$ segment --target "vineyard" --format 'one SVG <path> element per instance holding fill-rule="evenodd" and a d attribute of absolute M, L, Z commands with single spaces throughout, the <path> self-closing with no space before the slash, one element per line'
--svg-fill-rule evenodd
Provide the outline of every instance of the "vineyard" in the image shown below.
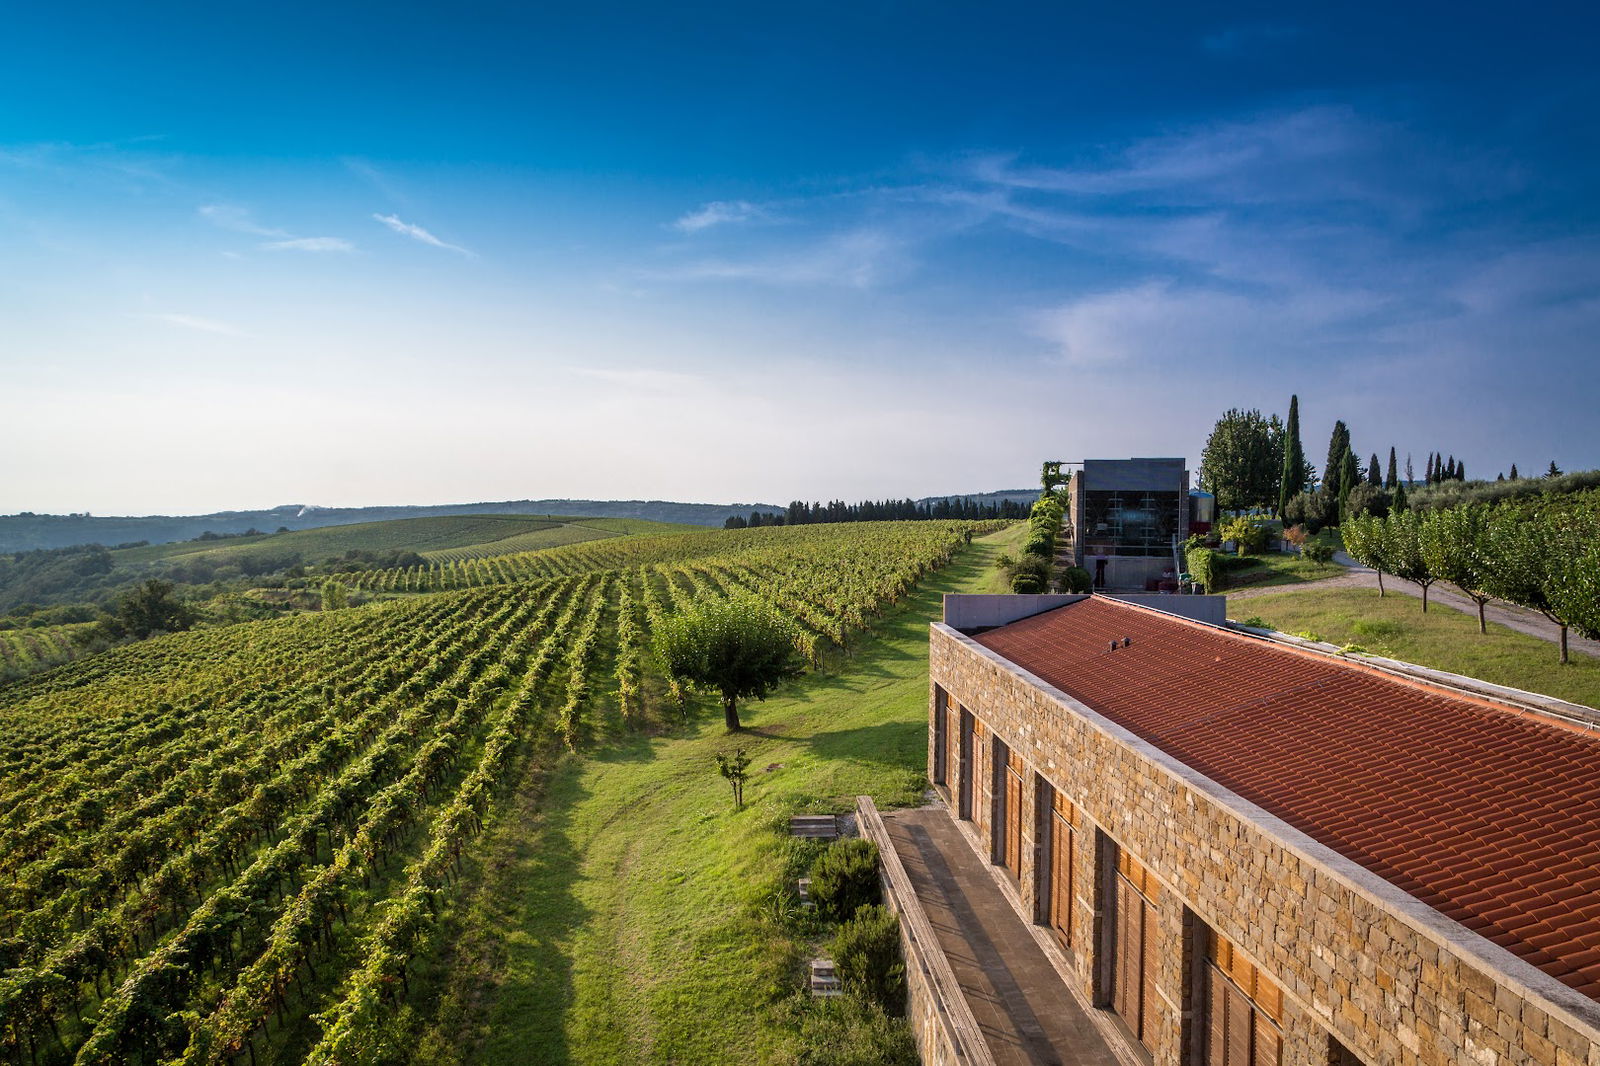
<path fill-rule="evenodd" d="M 404 1059 L 387 1041 L 386 1019 L 406 1000 L 414 961 L 429 950 L 439 904 L 451 891 L 462 858 L 517 767 L 547 747 L 575 747 L 675 712 L 681 694 L 656 674 L 647 651 L 652 623 L 696 598 L 756 594 L 790 617 L 813 664 L 949 559 L 976 530 L 971 523 L 915 522 L 719 531 L 666 537 L 621 537 L 518 555 L 367 574 L 376 589 L 431 593 L 345 610 L 169 636 L 103 653 L 0 688 L 0 1054 L 17 1063 L 359 1063 Z"/>
<path fill-rule="evenodd" d="M 74 635 L 89 627 L 82 623 L 69 624 L 0 631 L 0 679 L 16 676 L 68 662 L 82 653 Z"/>

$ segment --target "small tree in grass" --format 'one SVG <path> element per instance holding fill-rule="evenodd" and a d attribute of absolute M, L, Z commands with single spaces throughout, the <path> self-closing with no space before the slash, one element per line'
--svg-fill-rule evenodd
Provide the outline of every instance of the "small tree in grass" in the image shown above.
<path fill-rule="evenodd" d="M 752 759 L 743 748 L 736 748 L 732 754 L 718 753 L 715 757 L 719 773 L 730 782 L 736 810 L 742 810 L 744 785 L 748 777 L 748 768 Z"/>
<path fill-rule="evenodd" d="M 716 692 L 720 696 L 729 732 L 743 728 L 738 713 L 738 700 L 750 698 L 764 699 L 784 681 L 803 674 L 803 661 L 797 650 L 798 635 L 793 625 L 760 600 L 747 597 L 702 601 L 656 625 L 655 644 L 666 673 L 678 681 Z"/>
<path fill-rule="evenodd" d="M 1346 552 L 1359 563 L 1376 571 L 1381 599 L 1386 593 L 1383 581 L 1384 574 L 1391 571 L 1390 563 L 1385 553 L 1385 536 L 1386 520 L 1367 515 L 1354 517 L 1340 529 Z"/>
<path fill-rule="evenodd" d="M 1480 506 L 1468 506 L 1429 513 L 1422 518 L 1419 531 L 1423 560 L 1433 574 L 1457 588 L 1477 605 L 1480 634 L 1486 633 L 1485 607 L 1491 596 L 1486 590 L 1490 582 L 1486 567 L 1487 510 Z"/>
<path fill-rule="evenodd" d="M 1428 589 L 1439 577 L 1429 569 L 1421 547 L 1421 517 L 1415 510 L 1392 515 L 1381 521 L 1383 532 L 1383 555 L 1395 576 L 1419 586 L 1421 593 L 1422 610 L 1425 614 L 1429 608 Z"/>

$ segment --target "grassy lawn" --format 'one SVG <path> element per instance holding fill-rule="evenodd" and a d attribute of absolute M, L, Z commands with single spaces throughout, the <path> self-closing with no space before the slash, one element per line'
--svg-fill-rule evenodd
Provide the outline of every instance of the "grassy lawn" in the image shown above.
<path fill-rule="evenodd" d="M 454 953 L 434 979 L 443 996 L 432 1022 L 419 1026 L 417 1062 L 592 1064 L 782 1061 L 804 1010 L 793 997 L 805 956 L 788 923 L 769 918 L 785 873 L 803 857 L 782 833 L 791 812 L 848 810 L 856 794 L 870 794 L 885 808 L 919 802 L 924 789 L 927 689 L 927 622 L 938 617 L 941 593 L 988 590 L 995 575 L 993 556 L 1014 549 L 1015 529 L 981 540 L 884 619 L 840 661 L 742 709 L 747 732 L 730 738 L 709 705 L 675 735 L 626 739 L 555 766 L 538 794 L 528 789 L 473 850 L 479 855 L 466 875 L 466 899 L 448 916 L 445 938 Z M 716 773 L 713 756 L 740 745 L 754 756 L 744 811 L 734 813 L 727 784 Z"/>
<path fill-rule="evenodd" d="M 1479 635 L 1475 616 L 1438 606 L 1424 616 L 1418 599 L 1396 593 L 1381 599 L 1374 588 L 1311 589 L 1261 596 L 1242 603 L 1233 615 L 1258 617 L 1280 631 L 1307 635 L 1339 645 L 1358 645 L 1370 652 L 1592 706 L 1600 706 L 1600 659 L 1575 653 L 1567 666 L 1559 664 L 1557 645 L 1490 623 L 1488 635 Z"/>
<path fill-rule="evenodd" d="M 1243 565 L 1225 570 L 1226 585 L 1222 591 L 1280 585 L 1297 584 L 1338 576 L 1344 572 L 1344 568 L 1334 563 L 1319 564 L 1305 559 L 1297 553 L 1267 553 L 1260 555 L 1242 557 Z"/>

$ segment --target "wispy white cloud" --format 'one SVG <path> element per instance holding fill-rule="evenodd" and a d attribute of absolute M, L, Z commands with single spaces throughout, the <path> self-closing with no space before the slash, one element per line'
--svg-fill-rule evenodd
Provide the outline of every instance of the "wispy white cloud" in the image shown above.
<path fill-rule="evenodd" d="M 743 200 L 709 202 L 692 212 L 685 214 L 673 223 L 674 227 L 686 233 L 696 233 L 715 226 L 768 218 L 767 212 L 756 204 Z"/>
<path fill-rule="evenodd" d="M 461 254 L 469 258 L 476 258 L 476 254 L 465 247 L 443 241 L 421 226 L 405 222 L 395 215 L 386 215 L 374 213 L 372 217 L 394 232 L 431 246 Z"/>
<path fill-rule="evenodd" d="M 220 228 L 256 236 L 279 238 L 287 238 L 291 236 L 287 231 L 278 228 L 265 226 L 256 222 L 252 214 L 248 209 L 232 205 L 220 204 L 206 204 L 198 208 L 199 215 Z"/>
<path fill-rule="evenodd" d="M 239 338 L 248 336 L 245 332 L 230 324 L 216 320 L 182 313 L 151 313 L 143 316 L 148 319 L 195 331 Z"/>
<path fill-rule="evenodd" d="M 272 238 L 260 243 L 259 247 L 270 251 L 351 252 L 355 250 L 353 244 L 344 238 L 323 236 L 299 237 L 286 230 L 258 223 L 250 209 L 228 204 L 206 204 L 197 209 L 200 216 L 220 228 L 257 237 Z"/>
<path fill-rule="evenodd" d="M 731 257 L 698 259 L 666 270 L 653 272 L 647 276 L 665 280 L 713 280 L 744 281 L 773 286 L 839 286 L 867 290 L 907 272 L 911 265 L 904 241 L 882 229 L 864 228 L 839 233 L 807 245 L 763 251 L 740 258 Z"/>
<path fill-rule="evenodd" d="M 315 252 L 332 252 L 347 253 L 355 250 L 354 245 L 346 239 L 334 237 L 306 237 L 265 242 L 262 247 L 268 250 L 293 250 Z"/>

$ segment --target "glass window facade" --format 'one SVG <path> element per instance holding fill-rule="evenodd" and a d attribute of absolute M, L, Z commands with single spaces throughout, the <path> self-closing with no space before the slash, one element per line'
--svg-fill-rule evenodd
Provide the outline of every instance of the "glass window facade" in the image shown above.
<path fill-rule="evenodd" d="M 1084 494 L 1083 536 L 1087 554 L 1158 557 L 1171 555 L 1172 538 L 1178 531 L 1180 493 L 1175 491 L 1131 490 L 1086 490 Z"/>

